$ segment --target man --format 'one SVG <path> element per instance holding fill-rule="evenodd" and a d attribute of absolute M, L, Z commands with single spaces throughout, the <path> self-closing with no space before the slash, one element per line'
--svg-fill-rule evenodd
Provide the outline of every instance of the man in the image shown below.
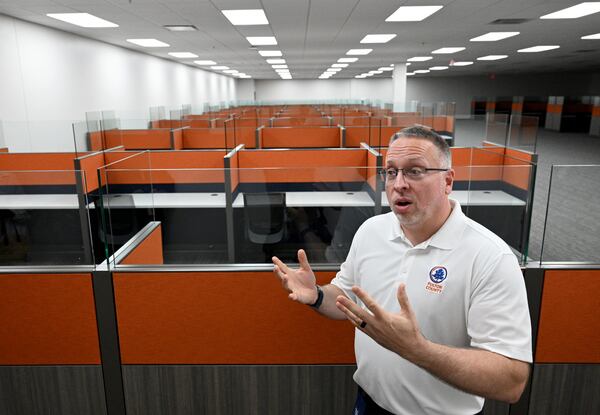
<path fill-rule="evenodd" d="M 512 402 L 518 401 L 527 381 L 532 358 L 530 324 L 524 281 L 516 259 L 507 245 L 490 231 L 466 217 L 456 201 L 449 199 L 454 178 L 449 148 L 441 137 L 425 127 L 416 126 L 402 130 L 392 138 L 386 157 L 385 186 L 391 212 L 368 219 L 356 233 L 346 260 L 330 284 L 318 288 L 304 250 L 298 252 L 300 269 L 291 269 L 274 256 L 275 271 L 292 300 L 312 306 L 325 316 L 336 319 L 348 319 L 356 326 L 355 345 L 357 368 L 354 378 L 360 388 L 354 413 L 435 414 L 475 414 L 482 410 L 483 398 Z"/>

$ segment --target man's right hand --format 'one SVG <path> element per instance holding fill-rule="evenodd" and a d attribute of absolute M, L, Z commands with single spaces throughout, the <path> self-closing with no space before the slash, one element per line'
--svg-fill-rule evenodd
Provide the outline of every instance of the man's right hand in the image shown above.
<path fill-rule="evenodd" d="M 275 275 L 280 279 L 284 288 L 290 293 L 288 297 L 292 300 L 308 305 L 316 303 L 318 294 L 316 288 L 316 279 L 308 261 L 305 251 L 301 249 L 298 252 L 298 261 L 301 266 L 297 269 L 290 268 L 277 257 L 273 257 L 272 260 L 275 266 L 274 271 Z"/>

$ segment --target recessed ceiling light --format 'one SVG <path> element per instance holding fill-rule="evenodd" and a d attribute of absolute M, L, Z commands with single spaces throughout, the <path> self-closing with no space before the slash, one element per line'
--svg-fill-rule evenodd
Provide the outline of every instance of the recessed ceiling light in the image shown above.
<path fill-rule="evenodd" d="M 286 60 L 284 59 L 268 59 L 265 61 L 269 64 L 285 64 L 286 62 Z"/>
<path fill-rule="evenodd" d="M 143 47 L 166 47 L 171 46 L 168 44 L 160 41 L 156 39 L 126 39 L 128 43 L 129 42 Z"/>
<path fill-rule="evenodd" d="M 246 79 L 252 78 L 252 76 L 248 75 L 240 75 L 239 78 Z"/>
<path fill-rule="evenodd" d="M 339 63 L 352 63 L 358 61 L 359 58 L 341 58 L 336 61 Z"/>
<path fill-rule="evenodd" d="M 409 66 L 413 64 L 409 62 L 404 65 Z M 394 64 L 390 65 L 390 66 L 394 66 L 392 65 Z"/>
<path fill-rule="evenodd" d="M 450 54 L 458 52 L 465 50 L 465 47 L 445 47 L 433 51 L 430 53 L 435 54 Z"/>
<path fill-rule="evenodd" d="M 261 37 L 246 37 L 246 38 L 250 44 L 255 46 L 270 45 L 277 45 L 276 37 L 272 36 L 263 36 Z"/>
<path fill-rule="evenodd" d="M 278 65 L 272 65 L 272 68 L 275 69 L 286 69 L 289 67 L 285 64 L 280 64 Z"/>
<path fill-rule="evenodd" d="M 417 21 L 421 21 L 425 19 L 433 14 L 439 10 L 443 8 L 443 6 L 401 6 L 391 15 L 384 20 L 387 22 L 396 22 Z"/>
<path fill-rule="evenodd" d="M 373 51 L 371 50 L 373 49 L 351 49 L 346 52 L 346 55 L 366 55 Z"/>
<path fill-rule="evenodd" d="M 345 68 L 349 66 L 349 64 L 345 63 L 336 63 L 331 65 L 332 68 Z"/>
<path fill-rule="evenodd" d="M 216 65 L 216 62 L 211 60 L 195 60 L 194 62 L 195 64 L 208 66 L 209 65 Z"/>
<path fill-rule="evenodd" d="M 415 74 L 428 73 L 431 71 L 427 70 L 415 70 L 414 72 Z"/>
<path fill-rule="evenodd" d="M 470 41 L 478 42 L 493 41 L 497 41 L 501 40 L 518 35 L 521 33 L 519 32 L 489 32 L 489 33 L 470 39 Z"/>
<path fill-rule="evenodd" d="M 277 50 L 261 50 L 257 52 L 264 57 L 278 57 L 282 56 L 282 52 Z"/>
<path fill-rule="evenodd" d="M 234 74 L 238 73 L 238 70 L 230 69 L 228 70 L 223 70 L 224 73 L 230 74 Z"/>
<path fill-rule="evenodd" d="M 356 75 L 355 78 L 362 79 L 366 76 L 363 75 Z"/>
<path fill-rule="evenodd" d="M 590 40 L 595 40 L 600 39 L 600 33 L 598 33 L 596 34 L 589 35 L 583 36 L 582 35 L 581 39 Z"/>
<path fill-rule="evenodd" d="M 416 73 L 412 72 L 408 72 L 407 71 L 406 76 L 412 76 Z"/>
<path fill-rule="evenodd" d="M 225 16 L 232 24 L 237 26 L 250 25 L 265 25 L 269 24 L 269 23 L 263 9 L 247 9 L 243 10 L 220 10 Z"/>
<path fill-rule="evenodd" d="M 474 63 L 471 61 L 457 61 L 459 62 L 454 62 L 450 65 L 453 66 L 466 66 L 471 65 Z"/>
<path fill-rule="evenodd" d="M 490 61 L 504 59 L 508 57 L 508 55 L 488 55 L 486 56 L 485 56 L 477 58 L 477 60 L 484 61 Z"/>
<path fill-rule="evenodd" d="M 190 52 L 171 52 L 167 54 L 169 55 L 178 58 L 196 58 L 199 56 L 195 54 Z"/>
<path fill-rule="evenodd" d="M 418 57 L 414 57 L 407 59 L 407 61 L 412 62 L 420 62 L 427 61 L 433 59 L 432 57 L 428 56 L 416 56 Z"/>
<path fill-rule="evenodd" d="M 437 71 L 442 70 L 447 70 L 448 68 L 448 66 L 433 66 L 435 67 L 430 67 L 429 70 Z"/>
<path fill-rule="evenodd" d="M 376 74 L 381 74 L 384 72 L 380 70 L 373 70 L 375 71 L 370 71 L 371 73 Z"/>
<path fill-rule="evenodd" d="M 556 45 L 551 45 L 546 46 L 536 46 L 517 50 L 517 52 L 524 53 L 533 53 L 546 51 L 560 48 L 560 46 Z"/>
<path fill-rule="evenodd" d="M 290 72 L 288 68 L 277 68 L 279 69 L 274 69 L 276 72 L 281 73 L 288 73 Z"/>
<path fill-rule="evenodd" d="M 378 70 L 383 71 L 392 71 L 395 69 L 392 67 L 381 67 L 379 68 L 378 69 Z"/>
<path fill-rule="evenodd" d="M 164 25 L 163 27 L 168 30 L 171 31 L 176 32 L 193 31 L 197 31 L 198 29 L 193 25 Z"/>
<path fill-rule="evenodd" d="M 282 74 L 281 79 L 288 80 L 292 79 L 292 76 L 290 75 L 283 75 Z"/>
<path fill-rule="evenodd" d="M 397 36 L 396 34 L 368 34 L 359 42 L 364 44 L 371 43 L 386 43 Z"/>
<path fill-rule="evenodd" d="M 214 70 L 224 70 L 231 69 L 227 66 L 217 65 L 219 66 L 211 66 L 210 68 Z"/>
<path fill-rule="evenodd" d="M 571 7 L 570 7 L 545 15 L 541 16 L 540 19 L 573 19 L 578 18 L 600 12 L 600 2 L 584 2 Z"/>
<path fill-rule="evenodd" d="M 116 24 L 98 17 L 88 13 L 51 13 L 45 15 L 47 16 L 68 23 L 82 27 L 91 28 L 109 28 L 120 27 Z"/>

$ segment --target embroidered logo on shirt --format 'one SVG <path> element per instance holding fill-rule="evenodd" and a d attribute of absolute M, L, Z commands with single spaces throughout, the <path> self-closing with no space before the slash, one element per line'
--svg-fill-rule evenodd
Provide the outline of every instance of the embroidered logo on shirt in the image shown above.
<path fill-rule="evenodd" d="M 427 282 L 425 289 L 432 292 L 437 293 L 441 293 L 444 287 L 443 283 L 447 277 L 448 273 L 446 268 L 441 266 L 437 266 L 432 268 L 429 273 L 429 277 L 430 281 Z"/>

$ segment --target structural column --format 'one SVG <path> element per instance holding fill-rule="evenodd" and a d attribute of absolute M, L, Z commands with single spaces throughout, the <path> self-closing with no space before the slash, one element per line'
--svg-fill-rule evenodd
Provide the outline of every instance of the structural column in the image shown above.
<path fill-rule="evenodd" d="M 594 96 L 592 104 L 593 104 L 591 121 L 589 134 L 595 136 L 600 136 L 600 96 Z"/>
<path fill-rule="evenodd" d="M 405 63 L 398 63 L 394 65 L 393 76 L 392 75 L 393 84 L 393 112 L 403 112 L 407 111 L 406 104 L 406 79 L 407 67 Z"/>

